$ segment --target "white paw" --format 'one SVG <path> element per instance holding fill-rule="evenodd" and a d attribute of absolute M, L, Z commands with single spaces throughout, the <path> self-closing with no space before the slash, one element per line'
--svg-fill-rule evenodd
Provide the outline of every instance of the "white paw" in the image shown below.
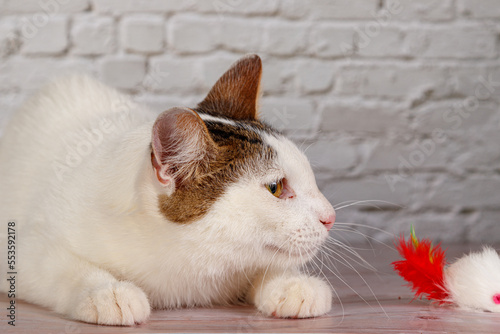
<path fill-rule="evenodd" d="M 105 325 L 123 325 L 130 326 L 135 324 L 144 322 L 150 315 L 150 306 L 147 298 L 144 292 L 133 284 L 128 282 L 115 282 L 93 290 L 77 305 L 73 315 L 77 320 Z"/>
<path fill-rule="evenodd" d="M 262 291 L 258 291 L 256 297 L 256 306 L 260 311 L 269 316 L 273 316 L 283 318 L 304 318 L 320 316 L 330 311 L 332 299 L 332 293 L 330 287 L 323 281 L 315 277 L 301 276 L 282 278 L 278 277 L 270 281 L 263 287 Z"/>

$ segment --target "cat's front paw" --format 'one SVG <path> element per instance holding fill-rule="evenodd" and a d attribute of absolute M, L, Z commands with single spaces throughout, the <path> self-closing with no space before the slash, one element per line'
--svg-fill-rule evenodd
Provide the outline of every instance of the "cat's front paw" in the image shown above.
<path fill-rule="evenodd" d="M 293 277 L 276 277 L 263 286 L 261 291 L 257 291 L 255 298 L 255 304 L 260 311 L 269 316 L 273 316 L 283 318 L 306 318 L 319 316 L 325 314 L 330 311 L 332 300 L 332 292 L 329 286 L 323 281 L 315 277 L 301 276 L 295 276 Z"/>
<path fill-rule="evenodd" d="M 127 282 L 114 282 L 90 291 L 77 306 L 73 315 L 75 319 L 91 323 L 95 323 L 105 325 L 121 325 L 130 326 L 135 324 L 144 322 L 150 316 L 150 306 L 146 295 L 142 290 L 131 283 Z"/>

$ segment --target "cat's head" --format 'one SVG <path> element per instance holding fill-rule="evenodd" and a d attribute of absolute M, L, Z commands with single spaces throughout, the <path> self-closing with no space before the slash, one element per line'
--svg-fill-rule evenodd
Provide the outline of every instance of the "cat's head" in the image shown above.
<path fill-rule="evenodd" d="M 153 127 L 151 160 L 158 182 L 165 190 L 158 198 L 159 211 L 171 223 L 193 226 L 207 234 L 207 238 L 220 238 L 225 241 L 224 249 L 245 252 L 248 256 L 267 261 L 271 258 L 284 263 L 301 263 L 310 259 L 325 240 L 335 220 L 335 211 L 318 189 L 309 162 L 305 156 L 294 144 L 272 128 L 259 120 L 257 115 L 259 91 L 262 68 L 260 57 L 254 55 L 241 58 L 218 80 L 204 100 L 195 109 L 181 108 L 172 108 L 159 115 Z"/>

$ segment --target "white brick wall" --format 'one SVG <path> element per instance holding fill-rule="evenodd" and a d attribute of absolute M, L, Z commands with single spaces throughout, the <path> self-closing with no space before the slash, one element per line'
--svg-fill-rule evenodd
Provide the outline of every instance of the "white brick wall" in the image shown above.
<path fill-rule="evenodd" d="M 160 53 L 163 51 L 164 43 L 164 22 L 163 17 L 156 15 L 140 15 L 138 16 L 128 16 L 123 18 L 121 24 L 122 31 L 120 31 L 121 43 L 127 52 L 136 53 L 143 53 L 147 54 Z"/>
<path fill-rule="evenodd" d="M 258 0 L 254 1 L 232 0 L 187 1 L 167 0 L 0 0 L 0 122 L 5 123 L 12 111 L 30 94 L 52 76 L 65 71 L 77 69 L 92 73 L 158 111 L 177 105 L 193 105 L 199 101 L 222 72 L 235 60 L 246 53 L 259 53 L 264 61 L 262 117 L 291 136 L 306 151 L 316 171 L 319 186 L 334 204 L 350 200 L 378 200 L 372 206 L 358 205 L 338 210 L 338 221 L 364 224 L 397 234 L 414 223 L 421 235 L 449 241 L 500 241 L 500 10 L 499 0 Z M 387 234 L 360 227 L 361 232 L 386 240 Z"/>
<path fill-rule="evenodd" d="M 71 35 L 73 46 L 71 52 L 75 54 L 83 56 L 102 55 L 114 52 L 116 49 L 116 30 L 113 17 L 101 17 L 90 14 L 84 14 L 73 18 Z"/>
<path fill-rule="evenodd" d="M 21 48 L 21 53 L 25 55 L 56 55 L 65 51 L 68 45 L 68 33 L 67 29 L 68 21 L 66 17 L 60 17 L 56 16 L 49 19 L 46 24 L 41 27 L 37 30 L 33 30 L 33 34 L 36 34 L 36 38 L 26 39 Z"/>

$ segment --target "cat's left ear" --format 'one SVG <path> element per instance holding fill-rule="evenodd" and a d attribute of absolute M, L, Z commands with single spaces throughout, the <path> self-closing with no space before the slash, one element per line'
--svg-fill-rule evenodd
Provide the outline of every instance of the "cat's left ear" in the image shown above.
<path fill-rule="evenodd" d="M 262 63 L 259 55 L 249 55 L 242 58 L 232 65 L 230 69 L 221 76 L 212 88 L 204 100 L 198 105 L 197 109 L 206 113 L 238 120 L 257 120 L 258 102 L 260 91 L 260 87 L 262 71 Z"/>
<path fill-rule="evenodd" d="M 174 182 L 176 187 L 187 184 L 193 179 L 207 171 L 209 162 L 214 158 L 217 153 L 217 146 L 211 137 L 205 124 L 195 111 L 187 108 L 171 108 L 158 116 L 153 126 L 152 133 L 152 152 L 151 154 L 152 164 L 156 172 L 157 179 L 163 186 L 167 186 Z"/>

